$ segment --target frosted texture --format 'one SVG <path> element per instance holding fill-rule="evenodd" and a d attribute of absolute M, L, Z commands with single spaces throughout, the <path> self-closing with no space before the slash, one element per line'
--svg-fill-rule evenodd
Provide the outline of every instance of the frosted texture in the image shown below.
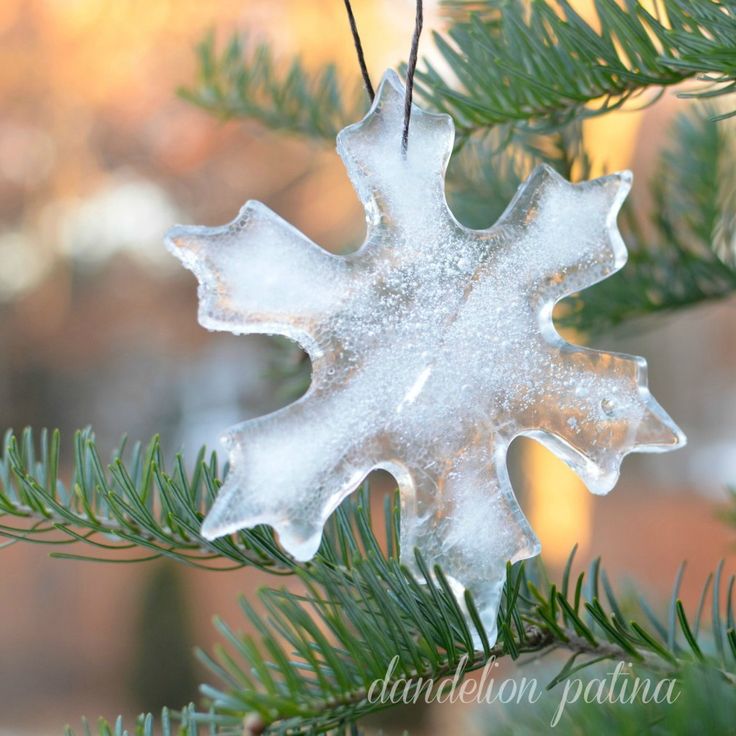
<path fill-rule="evenodd" d="M 535 556 L 541 548 L 513 494 L 505 463 L 508 445 L 518 434 L 534 437 L 568 463 L 594 493 L 607 493 L 616 482 L 623 456 L 632 451 L 666 451 L 684 443 L 686 438 L 648 392 L 644 359 L 582 348 L 563 341 L 552 324 L 555 302 L 612 274 L 624 264 L 627 253 L 614 221 L 631 183 L 628 171 L 573 185 L 545 166 L 535 169 L 496 224 L 487 230 L 471 230 L 457 223 L 444 198 L 444 176 L 455 131 L 450 117 L 413 109 L 407 158 L 400 153 L 404 88 L 394 73 L 387 72 L 367 117 L 339 133 L 336 145 L 366 211 L 367 235 L 361 250 L 344 258 L 327 253 L 259 202 L 247 202 L 234 222 L 220 228 L 176 227 L 166 236 L 170 249 L 199 278 L 200 324 L 210 329 L 240 333 L 277 333 L 294 339 L 308 351 L 313 363 L 312 386 L 301 399 L 278 412 L 232 427 L 224 437 L 232 467 L 201 532 L 210 539 L 262 523 L 274 526 L 285 549 L 302 561 L 316 553 L 326 518 L 374 467 L 393 473 L 402 491 L 401 541 L 403 562 L 414 568 L 413 548 L 418 546 L 430 566 L 439 563 L 458 590 L 469 587 L 492 636 L 507 562 Z"/>

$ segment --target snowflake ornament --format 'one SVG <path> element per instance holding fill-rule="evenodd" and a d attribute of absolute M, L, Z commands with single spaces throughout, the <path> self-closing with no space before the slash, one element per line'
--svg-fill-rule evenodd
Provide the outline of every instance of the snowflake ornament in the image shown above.
<path fill-rule="evenodd" d="M 561 299 L 609 276 L 622 267 L 628 254 L 616 226 L 616 215 L 630 187 L 631 173 L 624 172 L 573 185 L 544 165 L 534 170 L 493 228 L 470 230 L 455 220 L 445 200 L 444 175 L 455 137 L 452 118 L 413 108 L 407 155 L 401 153 L 404 89 L 395 73 L 388 71 L 364 120 L 339 132 L 336 146 L 366 211 L 367 237 L 359 251 L 340 257 L 325 251 L 259 202 L 247 202 L 234 222 L 222 227 L 174 227 L 167 235 L 167 247 L 199 278 L 199 323 L 212 330 L 286 335 L 305 349 L 312 360 L 312 385 L 300 400 L 274 413 L 233 427 L 222 438 L 229 451 L 230 471 L 201 532 L 208 540 L 263 523 L 273 526 L 284 548 L 300 561 L 316 553 L 326 519 L 374 468 L 383 468 L 396 477 L 401 493 L 401 559 L 415 569 L 413 548 L 417 546 L 430 566 L 439 564 L 457 590 L 470 589 L 492 640 L 507 560 L 516 561 L 539 554 L 540 545 L 515 498 L 506 468 L 507 447 L 517 435 L 532 436 L 569 464 L 595 494 L 606 493 L 616 484 L 623 456 L 632 451 L 661 452 L 684 444 L 685 437 L 648 391 L 644 359 L 574 346 L 561 338 L 552 321 L 553 306 Z"/>

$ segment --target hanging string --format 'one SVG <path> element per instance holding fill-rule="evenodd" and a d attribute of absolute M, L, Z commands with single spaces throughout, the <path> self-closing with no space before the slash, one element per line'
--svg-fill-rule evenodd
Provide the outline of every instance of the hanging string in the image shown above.
<path fill-rule="evenodd" d="M 423 0 L 417 0 L 416 5 L 415 25 L 407 68 L 407 77 L 404 108 L 404 120 L 401 145 L 405 156 L 408 148 L 408 139 L 412 105 L 414 79 L 418 58 L 418 46 L 423 27 Z M 366 65 L 364 53 L 355 18 L 350 0 L 344 0 L 355 48 L 362 77 L 369 99 L 373 102 L 375 94 Z"/>
<path fill-rule="evenodd" d="M 404 124 L 402 138 L 402 151 L 405 156 L 408 148 L 409 123 L 410 125 L 414 79 L 417 62 L 419 41 L 423 26 L 423 4 L 422 0 L 417 0 L 416 5 L 416 9 L 415 26 L 407 69 L 407 79 L 405 96 L 404 117 Z"/>
<path fill-rule="evenodd" d="M 350 0 L 344 0 L 345 7 L 347 12 L 353 40 L 364 84 L 371 103 L 373 102 L 375 95 L 366 64 L 362 45 L 358 31 Z"/>

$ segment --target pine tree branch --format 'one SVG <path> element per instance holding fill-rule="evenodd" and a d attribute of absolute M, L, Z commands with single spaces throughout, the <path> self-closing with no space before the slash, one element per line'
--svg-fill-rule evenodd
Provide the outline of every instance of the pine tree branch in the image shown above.
<path fill-rule="evenodd" d="M 630 255 L 628 263 L 619 273 L 562 303 L 558 322 L 587 334 L 600 333 L 644 317 L 682 309 L 730 297 L 736 293 L 736 149 L 733 142 L 733 127 L 715 121 L 707 108 L 678 116 L 673 126 L 671 141 L 660 158 L 651 187 L 653 201 L 651 222 L 647 223 L 630 208 L 624 210 L 621 227 Z"/>
<path fill-rule="evenodd" d="M 565 0 L 483 0 L 474 3 L 446 2 L 457 11 L 446 35 L 435 33 L 433 38 L 450 72 L 442 73 L 427 59 L 416 75 L 416 90 L 429 105 L 454 117 L 460 143 L 472 134 L 506 123 L 550 130 L 573 119 L 603 114 L 636 99 L 638 104 L 651 104 L 663 89 L 693 80 L 693 87 L 681 96 L 708 98 L 736 93 L 736 0 L 662 0 L 660 12 L 652 13 L 648 3 L 624 0 L 623 7 L 614 0 L 596 0 L 597 20 L 588 24 Z M 198 79 L 195 85 L 179 91 L 184 98 L 222 118 L 254 118 L 274 130 L 282 130 L 331 142 L 342 127 L 361 118 L 366 106 L 357 84 L 348 95 L 342 94 L 334 65 L 327 65 L 317 72 L 308 72 L 297 57 L 284 69 L 267 43 L 253 48 L 247 40 L 235 35 L 218 55 L 213 34 L 207 35 L 198 47 Z M 656 90 L 647 100 L 641 96 L 648 90 Z M 736 110 L 719 114 L 726 118 Z"/>
<path fill-rule="evenodd" d="M 634 0 L 596 0 L 597 19 L 589 24 L 564 0 L 534 0 L 530 3 L 513 0 L 488 0 L 474 3 L 445 2 L 451 8 L 472 8 L 470 15 L 457 13 L 446 37 L 435 33 L 435 42 L 455 81 L 451 81 L 427 60 L 417 75 L 417 89 L 436 109 L 452 114 L 461 136 L 506 122 L 531 123 L 543 129 L 575 117 L 599 115 L 618 108 L 648 90 L 676 86 L 687 80 L 700 80 L 686 95 L 708 97 L 730 94 L 736 91 L 736 2 L 732 0 L 661 0 L 657 14 L 650 11 L 652 5 Z M 655 97 L 637 102 L 648 105 Z"/>
<path fill-rule="evenodd" d="M 141 714 L 136 720 L 134 730 L 129 730 L 125 726 L 121 715 L 112 723 L 102 718 L 97 721 L 96 728 L 90 725 L 87 719 L 82 719 L 82 736 L 90 736 L 94 733 L 100 736 L 154 736 L 205 736 L 205 733 L 211 736 L 217 736 L 215 727 L 208 728 L 203 732 L 198 723 L 195 709 L 193 705 L 189 705 L 178 712 L 173 712 L 167 708 L 163 709 L 158 720 L 151 714 Z M 64 731 L 65 736 L 75 736 L 75 731 L 68 725 Z"/>
<path fill-rule="evenodd" d="M 679 575 L 667 618 L 659 620 L 642 599 L 632 610 L 617 599 L 598 561 L 572 585 L 573 550 L 559 586 L 550 584 L 542 567 L 533 563 L 509 568 L 498 621 L 498 643 L 491 648 L 470 594 L 459 600 L 439 567 L 431 571 L 418 556 L 419 578 L 399 563 L 399 498 L 388 499 L 383 530 L 375 529 L 366 487 L 343 503 L 329 520 L 321 548 L 313 561 L 299 565 L 278 550 L 272 537 L 249 532 L 237 536 L 242 547 L 239 564 L 254 564 L 271 571 L 292 573 L 301 583 L 304 593 L 271 586 L 258 592 L 262 614 L 244 599 L 240 602 L 254 635 L 237 634 L 221 621 L 217 625 L 229 646 L 201 657 L 220 681 L 219 687 L 202 687 L 214 710 L 196 714 L 196 723 L 225 736 L 242 732 L 244 719 L 263 727 L 263 733 L 319 733 L 347 727 L 364 715 L 393 705 L 367 696 L 373 682 L 385 677 L 390 664 L 396 660 L 387 688 L 402 680 L 415 687 L 431 679 L 434 684 L 461 666 L 464 672 L 483 667 L 490 658 L 551 650 L 567 651 L 571 657 L 553 684 L 583 666 L 606 659 L 634 661 L 648 669 L 675 674 L 695 661 L 711 667 L 730 683 L 736 682 L 736 636 L 733 599 L 734 576 L 723 586 L 721 564 L 705 589 L 694 620 L 689 618 L 679 600 Z M 17 516 L 19 504 L 25 519 L 36 518 L 48 527 L 50 514 L 62 518 L 58 530 L 83 544 L 92 542 L 85 533 L 73 532 L 75 526 L 122 539 L 125 546 L 139 545 L 190 563 L 187 555 L 177 553 L 179 543 L 195 544 L 190 526 L 202 516 L 203 500 L 218 484 L 186 477 L 181 469 L 171 476 L 178 489 L 165 482 L 160 450 L 155 440 L 146 454 L 134 449 L 127 467 L 117 454 L 108 476 L 101 468 L 91 434 L 77 434 L 71 495 L 58 480 L 58 434 L 42 435 L 39 453 L 28 431 L 18 442 L 10 435 L 0 467 L 0 504 L 4 515 Z M 711 633 L 706 636 L 701 627 L 707 594 L 711 597 Z M 236 545 L 212 546 L 208 552 L 232 559 Z M 1 528 L 14 539 L 27 538 L 5 525 Z M 216 458 L 207 463 L 213 480 L 216 475 Z"/>
<path fill-rule="evenodd" d="M 292 574 L 294 561 L 278 547 L 271 532 L 264 528 L 240 532 L 235 536 L 209 542 L 199 535 L 200 525 L 220 486 L 217 459 L 214 452 L 207 461 L 204 447 L 197 456 L 192 474 L 187 473 L 182 456 L 177 455 L 172 473 L 166 471 L 158 437 L 154 437 L 145 450 L 138 444 L 127 453 L 125 440 L 115 451 L 108 467 L 104 468 L 92 433 L 88 430 L 77 432 L 74 439 L 72 482 L 67 486 L 59 478 L 61 463 L 59 433 L 42 431 L 37 449 L 30 429 L 18 436 L 7 432 L 0 461 L 0 536 L 8 540 L 7 544 L 24 541 L 57 546 L 84 543 L 97 553 L 83 556 L 53 553 L 53 557 L 124 562 L 131 561 L 131 550 L 142 551 L 146 559 L 168 557 L 187 564 L 212 569 L 233 569 L 248 565 L 283 574 Z"/>
<path fill-rule="evenodd" d="M 344 93 L 334 65 L 330 64 L 315 73 L 307 71 L 299 58 L 294 58 L 286 68 L 278 63 L 270 47 L 266 43 L 253 47 L 247 39 L 240 36 L 233 36 L 225 48 L 218 54 L 214 34 L 210 33 L 197 45 L 198 79 L 194 86 L 181 88 L 178 93 L 184 99 L 223 119 L 238 118 L 250 118 L 259 121 L 271 129 L 333 141 L 339 130 L 349 122 L 359 119 L 365 112 L 364 96 L 357 87 L 348 94 Z"/>
<path fill-rule="evenodd" d="M 415 695 L 420 701 L 446 677 L 483 668 L 492 658 L 555 650 L 567 652 L 570 658 L 549 686 L 603 660 L 635 662 L 640 669 L 674 678 L 695 663 L 709 667 L 731 686 L 736 684 L 736 636 L 733 618 L 733 577 L 729 580 L 724 611 L 720 564 L 712 591 L 712 637 L 710 641 L 698 626 L 705 605 L 701 602 L 694 623 L 686 615 L 679 599 L 679 578 L 665 623 L 655 616 L 643 600 L 631 611 L 617 599 L 597 560 L 587 575 L 580 573 L 571 591 L 572 553 L 559 588 L 544 581 L 544 575 L 533 564 L 510 569 L 499 619 L 499 640 L 496 646 L 476 649 L 460 604 L 438 570 L 418 581 L 388 556 L 372 554 L 355 559 L 353 580 L 317 568 L 303 595 L 270 588 L 260 591 L 259 599 L 267 614 L 261 616 L 244 600 L 243 610 L 258 638 L 238 635 L 220 622 L 219 627 L 230 645 L 212 658 L 203 655 L 203 660 L 224 684 L 220 688 L 205 687 L 202 692 L 212 700 L 217 722 L 226 734 L 234 733 L 244 717 L 255 712 L 266 733 L 323 733 L 395 704 L 377 698 L 374 683 L 385 678 L 385 693 L 407 692 L 410 703 Z M 465 600 L 472 612 L 472 597 Z"/>
<path fill-rule="evenodd" d="M 545 731 L 586 734 L 700 734 L 706 722 L 708 734 L 730 734 L 733 728 L 733 715 L 736 704 L 736 690 L 711 668 L 692 665 L 674 681 L 654 677 L 638 669 L 602 663 L 592 669 L 582 681 L 583 687 L 592 681 L 594 686 L 602 683 L 604 698 L 589 697 L 586 701 L 582 687 L 579 698 L 573 703 L 579 681 L 572 672 L 567 695 L 559 689 L 543 693 L 536 703 L 526 701 L 482 707 L 474 715 L 473 722 L 480 725 L 479 733 L 489 736 L 535 736 Z M 652 697 L 659 686 L 658 697 Z"/>

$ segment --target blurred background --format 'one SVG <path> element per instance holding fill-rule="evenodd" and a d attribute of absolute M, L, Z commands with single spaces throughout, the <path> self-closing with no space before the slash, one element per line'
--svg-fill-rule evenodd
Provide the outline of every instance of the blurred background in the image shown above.
<path fill-rule="evenodd" d="M 287 400 L 275 364 L 285 352 L 266 338 L 209 334 L 197 325 L 195 280 L 162 247 L 162 233 L 173 223 L 221 224 L 231 219 L 246 199 L 260 199 L 319 243 L 333 250 L 359 245 L 363 231 L 361 211 L 334 149 L 267 131 L 253 122 L 219 122 L 176 97 L 176 87 L 192 83 L 195 72 L 194 46 L 210 28 L 226 36 L 239 28 L 289 57 L 299 52 L 308 65 L 336 61 L 347 84 L 357 84 L 357 67 L 342 2 L 338 0 L 27 0 L 2 0 L 0 7 L 0 414 L 3 428 L 60 427 L 68 450 L 73 430 L 91 424 L 103 450 L 111 450 L 125 432 L 136 441 L 160 432 L 165 450 L 193 456 L 201 443 L 216 448 L 218 433 L 231 424 L 277 408 Z M 247 572 L 209 573 L 172 567 L 160 562 L 124 565 L 53 561 L 42 547 L 15 545 L 0 552 L 0 735 L 55 734 L 82 714 L 108 716 L 195 699 L 199 675 L 190 652 L 195 642 L 208 649 L 216 639 L 210 620 L 215 612 L 238 625 L 237 594 L 252 591 L 264 578 Z M 736 484 L 736 338 L 733 300 L 650 321 L 634 334 L 605 336 L 601 346 L 647 356 L 653 392 L 689 437 L 688 448 L 672 455 L 629 458 L 616 491 L 607 498 L 591 497 L 554 457 L 532 443 L 515 443 L 513 465 L 522 503 L 554 568 L 579 541 L 583 560 L 602 555 L 614 579 L 635 578 L 655 603 L 664 599 L 681 559 L 690 561 L 683 591 L 690 602 L 719 558 L 727 557 L 726 573 L 734 572 L 736 534 L 715 517 L 729 483 Z M 646 201 L 646 186 L 666 122 L 683 103 L 669 94 L 646 112 L 616 114 L 586 124 L 586 140 L 596 171 L 632 167 L 637 181 L 632 196 Z M 353 0 L 373 78 L 407 56 L 414 9 L 411 0 Z M 425 733 L 445 733 L 448 708 L 426 717 Z M 426 28 L 443 27 L 434 4 L 428 2 Z M 433 54 L 428 32 L 422 51 Z"/>

